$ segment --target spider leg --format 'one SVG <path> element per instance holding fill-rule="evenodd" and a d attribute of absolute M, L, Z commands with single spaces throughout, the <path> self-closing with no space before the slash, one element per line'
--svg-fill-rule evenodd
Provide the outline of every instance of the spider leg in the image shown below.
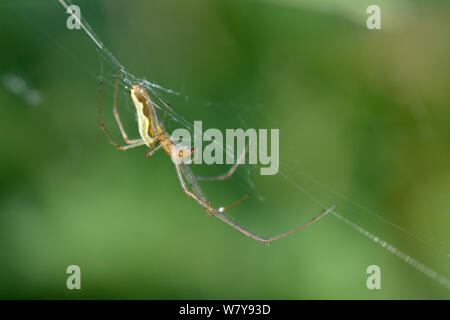
<path fill-rule="evenodd" d="M 163 143 L 159 143 L 157 146 L 152 149 L 151 147 L 154 146 L 149 147 L 145 154 L 146 157 L 150 157 L 151 156 L 155 153 L 162 147 L 163 147 Z M 158 143 L 157 141 L 155 144 Z"/>
<path fill-rule="evenodd" d="M 117 97 L 118 91 L 119 75 L 120 71 L 118 69 L 117 71 L 115 85 L 114 97 L 113 104 L 113 113 L 120 130 L 122 136 L 125 142 L 130 145 L 138 142 L 142 139 L 138 139 L 130 140 L 122 124 L 119 114 L 117 110 Z"/>
<path fill-rule="evenodd" d="M 200 187 L 196 181 L 194 181 L 195 177 L 192 172 L 184 164 L 175 164 L 176 169 L 178 178 L 181 185 L 186 195 L 192 198 L 198 202 L 203 208 L 207 213 L 213 216 L 218 213 L 223 212 L 231 208 L 236 206 L 242 202 L 250 196 L 249 194 L 244 195 L 242 198 L 228 206 L 224 207 L 217 208 L 213 207 L 211 203 L 204 194 Z M 183 177 L 183 172 L 184 174 L 194 192 L 190 191 Z M 181 165 L 185 166 L 182 173 Z"/>
<path fill-rule="evenodd" d="M 98 122 L 100 126 L 108 138 L 113 144 L 117 150 L 122 150 L 120 151 L 131 149 L 145 144 L 147 143 L 143 140 L 136 140 L 126 146 L 121 146 L 117 143 L 109 132 L 104 125 L 101 116 L 102 95 L 102 91 L 103 85 L 104 84 L 100 83 L 99 94 L 99 115 Z"/>
<path fill-rule="evenodd" d="M 186 194 L 198 202 L 208 214 L 217 218 L 245 235 L 262 243 L 267 243 L 281 238 L 298 231 L 318 220 L 334 209 L 334 206 L 324 211 L 305 223 L 289 231 L 267 238 L 252 232 L 238 224 L 223 214 L 223 212 L 239 204 L 250 196 L 248 194 L 236 202 L 226 207 L 215 208 L 204 194 L 198 185 L 192 173 L 189 168 L 185 167 L 185 170 L 181 171 L 180 165 L 175 165 L 176 167 L 178 178 L 183 189 Z M 183 177 L 183 173 L 194 191 L 195 192 L 190 192 Z"/>
<path fill-rule="evenodd" d="M 304 228 L 318 220 L 333 210 L 334 210 L 335 206 L 333 206 L 328 209 L 323 211 L 319 214 L 310 220 L 303 224 L 289 231 L 267 238 L 256 234 L 244 228 L 233 221 L 231 219 L 220 213 L 216 214 L 215 217 L 226 223 L 232 227 L 243 233 L 245 235 L 258 241 L 262 243 L 268 243 L 294 233 Z"/>
<path fill-rule="evenodd" d="M 161 125 L 163 129 L 163 131 L 165 131 L 165 127 L 164 124 L 168 114 L 168 109 L 166 109 L 164 113 L 163 117 L 161 121 Z"/>
<path fill-rule="evenodd" d="M 205 199 L 201 199 L 194 194 L 195 193 L 190 192 L 183 177 L 183 175 L 180 168 L 180 165 L 176 164 L 175 163 L 175 167 L 177 172 L 177 176 L 182 187 L 186 195 L 192 198 L 199 203 L 208 214 L 213 215 L 214 215 L 217 210 L 217 212 L 219 211 L 212 207 L 209 201 L 206 197 L 201 197 Z"/>
<path fill-rule="evenodd" d="M 234 173 L 238 167 L 243 161 L 244 160 L 249 148 L 249 144 L 248 142 L 244 150 L 236 161 L 230 169 L 225 173 L 220 175 L 214 176 L 196 176 L 197 180 L 205 180 L 212 181 L 217 180 L 215 181 L 225 180 L 231 177 Z"/>

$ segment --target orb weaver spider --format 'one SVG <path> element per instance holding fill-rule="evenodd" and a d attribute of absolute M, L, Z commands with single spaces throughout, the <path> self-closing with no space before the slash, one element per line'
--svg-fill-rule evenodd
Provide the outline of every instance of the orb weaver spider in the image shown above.
<path fill-rule="evenodd" d="M 100 83 L 99 94 L 99 114 L 98 123 L 108 138 L 112 143 L 116 149 L 122 151 L 145 145 L 149 148 L 145 155 L 149 157 L 157 151 L 162 148 L 171 158 L 176 170 L 178 179 L 182 188 L 187 196 L 194 199 L 208 214 L 219 219 L 245 235 L 262 243 L 267 243 L 298 231 L 318 220 L 333 210 L 335 206 L 323 211 L 313 218 L 305 223 L 289 231 L 267 238 L 256 234 L 239 225 L 222 213 L 227 210 L 238 205 L 250 196 L 248 194 L 244 195 L 241 199 L 227 206 L 217 208 L 213 206 L 204 193 L 198 183 L 198 180 L 224 180 L 230 178 L 236 170 L 240 162 L 239 160 L 224 174 L 216 176 L 205 177 L 195 176 L 189 166 L 192 161 L 184 161 L 193 154 L 194 148 L 189 148 L 179 145 L 171 139 L 164 126 L 164 122 L 167 115 L 167 109 L 162 120 L 161 120 L 151 99 L 144 86 L 137 84 L 130 85 L 129 92 L 130 96 L 135 106 L 138 120 L 138 130 L 142 139 L 129 139 L 127 134 L 124 129 L 117 110 L 117 98 L 119 78 L 119 71 L 116 76 L 113 104 L 113 113 L 116 121 L 126 145 L 121 147 L 115 140 L 103 124 L 101 116 L 102 104 L 102 83 Z M 169 109 L 171 108 L 161 99 L 159 100 Z M 240 157 L 245 156 L 249 145 Z"/>

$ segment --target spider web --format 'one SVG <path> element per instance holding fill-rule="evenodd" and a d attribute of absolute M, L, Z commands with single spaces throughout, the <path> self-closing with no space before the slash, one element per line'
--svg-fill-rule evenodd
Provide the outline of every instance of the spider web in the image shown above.
<path fill-rule="evenodd" d="M 425 275 L 450 290 L 450 280 L 444 275 L 439 273 L 395 246 L 379 237 L 357 222 L 357 215 L 364 215 L 376 223 L 395 229 L 409 239 L 416 241 L 436 254 L 446 258 L 449 258 L 450 243 L 414 232 L 394 223 L 381 215 L 367 208 L 355 200 L 326 185 L 298 168 L 301 166 L 297 163 L 293 165 L 280 161 L 280 169 L 278 175 L 290 184 L 293 188 L 316 204 L 318 209 L 325 209 L 338 202 L 338 208 L 332 211 L 332 215 L 338 220 L 361 234 Z M 167 111 L 171 120 L 183 127 L 193 131 L 193 124 L 168 105 L 165 100 L 179 100 L 190 101 L 189 97 L 175 90 L 169 89 L 147 79 L 138 77 L 129 72 L 108 49 L 97 36 L 83 16 L 80 22 L 83 29 L 95 46 L 101 61 L 102 68 L 101 79 L 113 87 L 113 73 L 110 72 L 109 77 L 103 77 L 105 72 L 103 68 L 108 65 L 109 70 L 120 70 L 120 81 L 125 87 L 138 82 L 145 86 L 154 98 L 154 104 L 162 112 Z M 241 182 L 246 184 L 249 189 L 256 194 L 259 201 L 265 201 L 265 197 L 260 193 L 251 178 L 251 171 L 258 169 L 256 165 L 247 165 L 244 178 Z M 58 0 L 66 10 L 71 1 Z M 194 101 L 196 104 L 201 103 L 210 106 L 211 102 Z M 233 152 L 220 144 L 226 154 Z M 241 124 L 245 125 L 245 119 L 239 118 Z M 302 182 L 297 178 L 303 178 Z"/>
<path fill-rule="evenodd" d="M 332 213 L 333 217 L 352 229 L 399 258 L 404 262 L 448 289 L 450 289 L 450 280 L 444 275 L 408 254 L 390 241 L 378 236 L 385 229 L 391 229 L 404 236 L 407 242 L 412 241 L 423 247 L 434 255 L 441 257 L 444 263 L 448 263 L 450 244 L 446 242 L 431 236 L 411 231 L 389 220 L 382 215 L 361 204 L 363 202 L 354 199 L 322 182 L 318 178 L 306 173 L 310 171 L 297 162 L 281 160 L 279 172 L 277 178 L 282 179 L 291 186 L 294 194 L 309 199 L 310 203 L 319 211 L 337 204 L 337 208 Z M 177 102 L 181 101 L 188 104 L 203 104 L 210 107 L 214 107 L 216 102 L 193 101 L 190 97 L 179 91 L 164 87 L 153 81 L 135 75 L 128 71 L 125 64 L 123 64 L 115 57 L 90 26 L 86 19 L 83 15 L 80 22 L 87 38 L 91 41 L 99 58 L 100 78 L 87 67 L 85 72 L 93 77 L 103 81 L 105 85 L 113 89 L 116 70 L 120 70 L 120 82 L 123 88 L 135 83 L 140 83 L 146 87 L 151 94 L 156 107 L 162 112 L 167 110 L 170 121 L 179 127 L 186 128 L 192 132 L 194 127 L 183 110 L 178 109 Z M 251 190 L 257 200 L 271 206 L 266 194 L 260 191 L 252 173 L 258 172 L 258 166 L 247 165 L 240 172 L 240 182 L 246 190 Z M 58 0 L 61 8 L 61 14 L 66 16 L 65 11 L 73 2 L 65 0 Z M 247 123 L 245 114 L 237 112 L 236 117 L 237 123 L 245 127 Z M 257 107 L 244 104 L 244 108 L 256 110 Z M 231 153 L 232 151 L 221 145 L 226 153 Z M 41 30 L 37 25 L 36 29 Z"/>

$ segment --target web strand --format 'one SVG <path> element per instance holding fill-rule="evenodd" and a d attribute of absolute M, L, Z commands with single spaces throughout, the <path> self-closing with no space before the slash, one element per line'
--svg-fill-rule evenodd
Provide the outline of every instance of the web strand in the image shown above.
<path fill-rule="evenodd" d="M 385 241 L 376 236 L 357 224 L 351 221 L 335 211 L 332 211 L 333 216 L 371 240 L 430 278 L 450 290 L 450 280 L 409 255 Z M 107 49 L 96 35 L 84 17 L 79 18 L 75 18 L 88 36 L 94 43 L 98 52 L 118 70 L 120 70 L 124 82 L 128 85 L 135 83 L 142 83 L 162 104 L 162 99 L 156 90 L 179 96 L 178 92 L 168 89 L 144 79 L 139 78 L 128 72 L 109 50 Z M 314 183 L 342 198 L 360 209 L 364 214 L 368 214 L 392 226 L 413 238 L 437 250 L 442 251 L 432 245 L 429 241 L 437 242 L 435 239 L 422 237 L 395 224 L 376 213 L 368 209 L 346 196 L 326 186 L 315 179 L 297 170 L 290 168 L 282 163 L 283 166 L 305 177 Z M 329 207 L 325 205 L 290 177 L 280 170 L 279 174 L 286 180 L 315 203 L 322 208 Z M 155 102 L 155 106 L 162 110 L 168 110 L 169 116 L 178 123 L 187 128 L 192 129 L 193 125 L 166 105 L 162 106 Z M 57 0 L 67 10 L 72 1 Z M 225 146 L 219 145 L 226 153 L 230 152 Z M 443 246 L 449 247 L 443 242 L 438 242 Z"/>

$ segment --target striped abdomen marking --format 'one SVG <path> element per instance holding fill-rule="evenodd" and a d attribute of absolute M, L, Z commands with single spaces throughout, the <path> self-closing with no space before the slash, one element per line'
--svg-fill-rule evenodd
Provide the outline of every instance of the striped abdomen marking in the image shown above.
<path fill-rule="evenodd" d="M 159 117 L 157 112 L 145 88 L 142 85 L 136 84 L 130 87 L 130 95 L 136 108 L 138 118 L 139 130 L 141 137 L 146 141 L 149 146 L 153 144 L 156 138 L 162 133 L 162 129 L 159 123 Z"/>

